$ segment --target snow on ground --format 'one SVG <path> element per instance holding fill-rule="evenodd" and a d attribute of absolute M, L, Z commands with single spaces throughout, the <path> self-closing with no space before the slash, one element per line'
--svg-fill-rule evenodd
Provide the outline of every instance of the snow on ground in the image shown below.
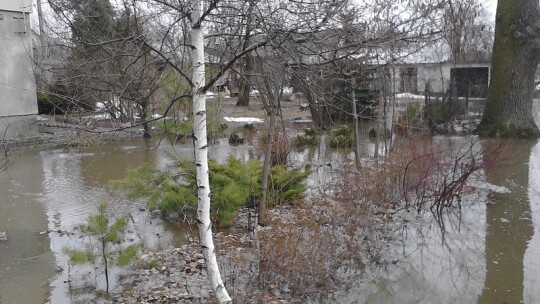
<path fill-rule="evenodd" d="M 108 113 L 104 113 L 102 114 L 97 114 L 89 116 L 85 116 L 82 118 L 86 119 L 101 120 L 105 120 L 112 119 L 112 116 Z"/>
<path fill-rule="evenodd" d="M 224 120 L 228 122 L 245 123 L 254 123 L 252 124 L 258 123 L 262 123 L 265 121 L 261 119 L 253 117 L 230 117 L 226 116 L 225 115 Z"/>
<path fill-rule="evenodd" d="M 400 98 L 417 99 L 425 99 L 425 96 L 421 95 L 418 95 L 410 93 L 398 93 L 397 95 L 396 93 L 396 98 Z"/>
<path fill-rule="evenodd" d="M 471 180 L 470 185 L 478 189 L 482 189 L 491 191 L 497 193 L 511 193 L 511 191 L 507 188 L 502 186 L 498 186 L 487 182 L 481 181 L 475 180 L 477 181 L 472 181 Z"/>

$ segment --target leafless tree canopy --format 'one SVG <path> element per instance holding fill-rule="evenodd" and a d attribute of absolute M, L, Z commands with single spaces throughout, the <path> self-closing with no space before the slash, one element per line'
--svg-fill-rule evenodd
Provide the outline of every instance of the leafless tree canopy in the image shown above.
<path fill-rule="evenodd" d="M 288 79 L 301 79 L 295 88 L 305 94 L 315 117 L 324 117 L 317 112 L 335 108 L 342 112 L 348 109 L 339 105 L 346 97 L 328 93 L 334 88 L 350 83 L 351 75 L 358 74 L 366 75 L 391 63 L 421 51 L 444 38 L 448 41 L 454 57 L 463 57 L 481 37 L 482 30 L 471 29 L 472 23 L 478 23 L 481 5 L 475 0 L 443 1 L 428 0 L 392 1 L 304 1 L 211 0 L 204 3 L 203 24 L 205 39 L 206 62 L 208 67 L 204 91 L 213 90 L 226 79 L 232 79 L 238 89 L 239 105 L 248 103 L 248 94 L 255 82 L 250 76 L 257 73 L 254 61 L 264 59 L 279 58 L 288 74 Z M 42 65 L 50 72 L 42 79 L 50 85 L 60 82 L 69 89 L 64 97 L 79 107 L 92 108 L 99 102 L 112 116 L 126 123 L 138 116 L 144 123 L 151 112 L 163 113 L 170 104 L 178 101 L 190 94 L 190 42 L 191 14 L 190 1 L 149 0 L 84 0 L 80 1 L 48 0 L 52 11 L 46 21 L 48 25 L 45 32 L 51 50 L 58 50 L 55 55 L 56 65 Z M 173 71 L 177 78 L 175 94 L 164 94 L 164 71 Z M 323 109 L 313 106 L 319 102 L 329 105 Z"/>

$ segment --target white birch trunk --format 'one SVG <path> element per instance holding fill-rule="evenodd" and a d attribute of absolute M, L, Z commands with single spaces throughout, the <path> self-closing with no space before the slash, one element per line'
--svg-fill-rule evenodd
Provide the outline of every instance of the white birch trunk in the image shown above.
<path fill-rule="evenodd" d="M 191 56 L 193 73 L 192 78 L 193 86 L 194 141 L 198 202 L 197 216 L 201 245 L 206 264 L 206 269 L 209 282 L 212 289 L 219 303 L 232 303 L 231 299 L 227 292 L 222 280 L 217 262 L 213 240 L 212 225 L 210 218 L 210 191 L 208 157 L 207 130 L 206 123 L 206 100 L 205 93 L 201 90 L 205 84 L 204 38 L 200 20 L 203 10 L 203 4 L 202 0 L 192 0 L 192 20 L 191 38 L 193 46 Z"/>

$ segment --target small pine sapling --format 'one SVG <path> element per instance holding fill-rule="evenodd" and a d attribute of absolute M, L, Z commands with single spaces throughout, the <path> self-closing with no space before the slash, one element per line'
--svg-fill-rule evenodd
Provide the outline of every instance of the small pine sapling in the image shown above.
<path fill-rule="evenodd" d="M 118 251 L 109 251 L 110 245 L 117 244 L 121 244 L 123 240 L 122 233 L 127 224 L 126 218 L 117 218 L 111 222 L 111 215 L 106 211 L 107 207 L 105 203 L 101 203 L 98 208 L 98 214 L 89 217 L 86 223 L 80 226 L 82 233 L 92 238 L 97 239 L 99 246 L 99 253 L 95 254 L 93 250 L 88 250 L 66 249 L 65 251 L 68 255 L 71 261 L 75 263 L 85 263 L 87 262 L 94 263 L 98 257 L 103 261 L 104 272 L 106 284 L 106 288 L 105 292 L 109 293 L 109 268 L 111 262 L 116 262 L 117 266 L 127 266 L 137 254 L 137 245 L 133 244 Z"/>

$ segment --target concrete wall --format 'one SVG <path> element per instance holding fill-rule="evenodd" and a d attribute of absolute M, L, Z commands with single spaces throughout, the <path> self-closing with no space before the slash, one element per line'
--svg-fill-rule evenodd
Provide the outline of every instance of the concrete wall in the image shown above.
<path fill-rule="evenodd" d="M 33 115 L 17 116 L 12 116 L 0 117 L 0 143 L 4 140 L 21 140 L 31 138 L 35 138 L 39 133 L 37 121 L 37 115 Z"/>
<path fill-rule="evenodd" d="M 3 122 L 13 120 L 9 119 L 2 119 L 17 116 L 37 115 L 36 84 L 33 70 L 32 53 L 32 42 L 30 32 L 30 21 L 29 14 L 24 14 L 19 12 L 0 10 L 1 19 L 0 22 L 0 116 Z M 5 123 L 0 123 L 0 134 L 3 134 L 5 129 Z M 0 7 L 5 4 L 7 0 L 1 0 Z M 17 128 L 25 128 L 17 123 Z M 14 132 L 13 128 L 10 127 L 10 133 Z M 10 2 L 17 2 L 17 0 L 10 0 Z"/>

